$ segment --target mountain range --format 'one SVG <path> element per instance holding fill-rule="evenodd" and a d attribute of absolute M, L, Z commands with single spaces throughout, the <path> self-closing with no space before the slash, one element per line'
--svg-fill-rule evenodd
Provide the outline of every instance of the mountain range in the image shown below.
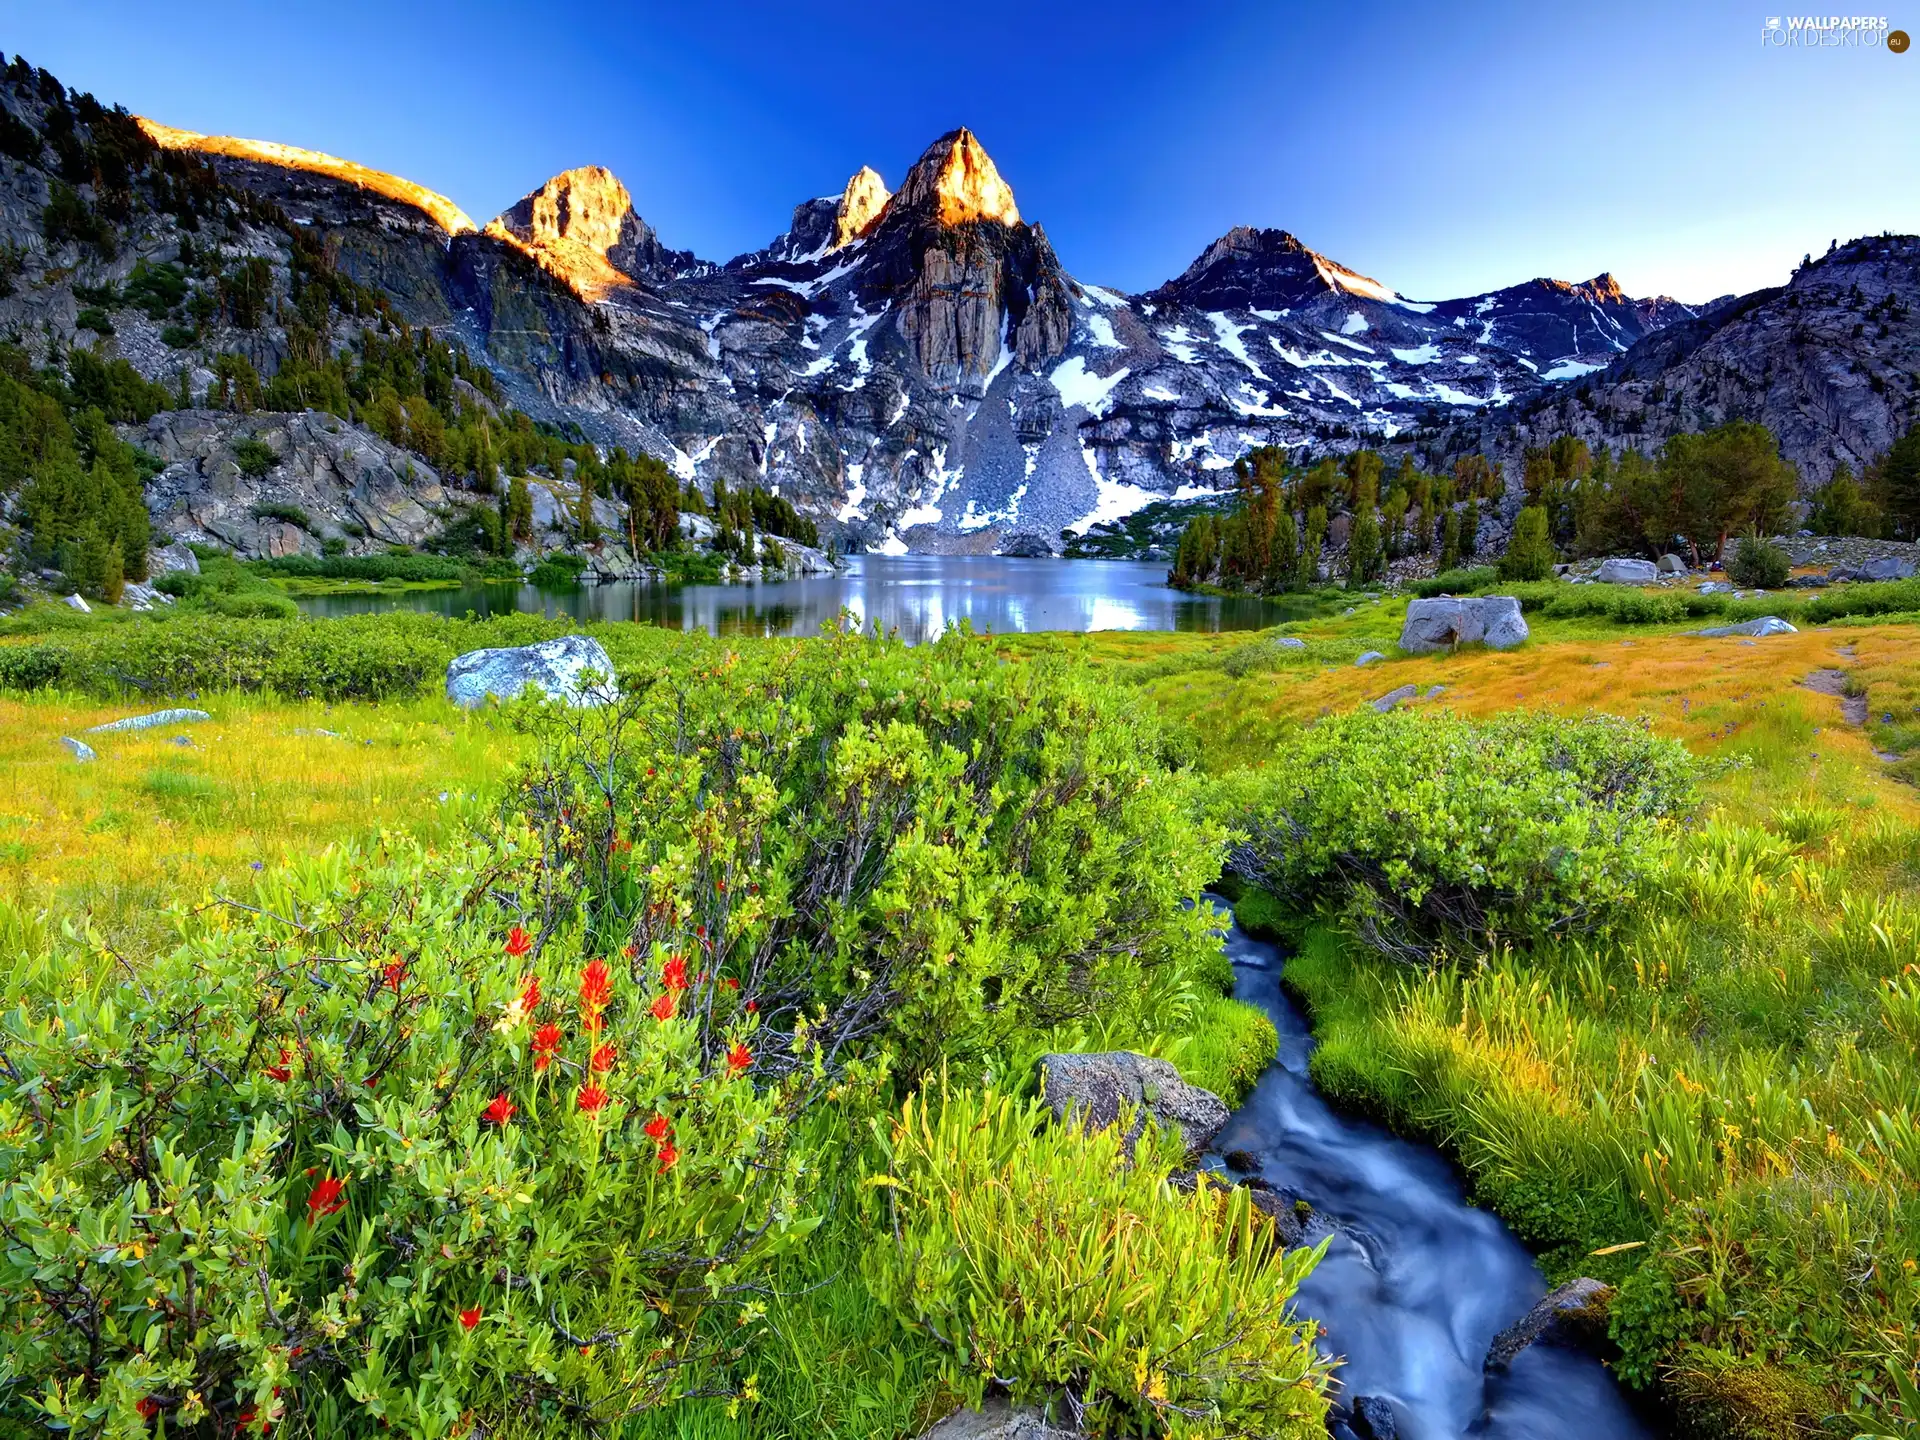
<path fill-rule="evenodd" d="M 878 170 L 862 167 L 837 192 L 796 205 L 786 228 L 761 248 L 720 263 L 668 248 L 612 173 L 592 165 L 558 174 L 484 226 L 420 184 L 294 146 L 199 134 L 140 119 L 153 144 L 203 159 L 226 184 L 273 202 L 295 226 L 320 233 L 341 272 L 386 297 L 400 319 L 463 343 L 526 413 L 597 442 L 652 452 L 688 483 L 772 489 L 848 550 L 1052 553 L 1064 537 L 1162 500 L 1206 497 L 1232 485 L 1232 462 L 1257 445 L 1320 454 L 1369 445 L 1416 448 L 1429 464 L 1472 448 L 1500 456 L 1568 429 L 1606 443 L 1657 444 L 1662 435 L 1714 417 L 1767 419 L 1807 475 L 1819 479 L 1841 458 L 1859 467 L 1915 419 L 1920 330 L 1912 320 L 1920 244 L 1898 237 L 1859 241 L 1803 268 L 1790 286 L 1699 306 L 1626 295 L 1607 273 L 1576 284 L 1546 278 L 1458 299 L 1412 300 L 1278 230 L 1237 227 L 1207 246 L 1181 274 L 1145 294 L 1125 294 L 1071 274 L 970 130 L 939 137 L 890 191 Z M 64 268 L 33 210 L 58 182 L 18 157 L 6 159 L 0 225 L 38 284 L 0 304 L 0 327 L 28 321 L 72 342 L 79 301 L 49 298 L 47 276 Z M 185 367 L 196 390 L 216 337 L 198 355 L 170 352 L 140 332 L 138 317 L 108 344 L 163 382 Z M 245 342 L 269 374 L 286 338 L 271 325 Z M 0 96 L 18 124 L 37 125 L 32 94 L 15 85 Z M 248 240 L 279 275 L 290 258 L 269 234 Z M 132 250 L 114 264 L 86 263 L 109 281 L 139 258 Z"/>

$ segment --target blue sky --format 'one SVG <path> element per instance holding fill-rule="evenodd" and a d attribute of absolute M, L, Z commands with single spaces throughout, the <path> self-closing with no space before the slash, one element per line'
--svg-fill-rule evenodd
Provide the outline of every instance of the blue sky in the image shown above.
<path fill-rule="evenodd" d="M 895 184 L 929 140 L 960 123 L 973 128 L 1071 271 L 1085 280 L 1139 290 L 1175 274 L 1233 223 L 1275 226 L 1417 298 L 1463 295 L 1544 274 L 1578 280 L 1611 269 L 1629 291 L 1698 299 L 1781 281 L 1803 253 L 1865 232 L 1920 230 L 1920 50 L 1765 50 L 1759 34 L 1779 3 L 1322 4 L 997 0 L 942 4 L 736 0 L 569 4 L 146 0 L 0 0 L 0 44 L 98 96 L 176 125 L 298 144 L 347 156 L 441 190 L 483 220 L 564 167 L 597 162 L 616 171 L 667 244 L 720 260 L 776 235 L 798 199 L 835 190 L 863 163 Z M 1890 22 L 1920 34 L 1920 0 L 1882 0 L 1913 7 Z"/>

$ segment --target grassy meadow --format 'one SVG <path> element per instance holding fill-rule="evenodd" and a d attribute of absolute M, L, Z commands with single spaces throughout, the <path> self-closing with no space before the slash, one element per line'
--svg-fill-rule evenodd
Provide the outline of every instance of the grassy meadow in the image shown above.
<path fill-rule="evenodd" d="M 1295 946 L 1287 977 L 1316 1024 L 1315 1078 L 1340 1102 L 1442 1145 L 1557 1279 L 1589 1273 L 1618 1286 L 1612 1318 L 1624 1378 L 1662 1391 L 1694 1434 L 1735 1438 L 1920 1434 L 1920 794 L 1920 629 L 1906 612 L 1798 618 L 1799 634 L 1749 641 L 1695 637 L 1700 618 L 1567 612 L 1553 597 L 1528 607 L 1534 638 L 1518 650 L 1401 657 L 1394 646 L 1405 600 L 1319 600 L 1278 631 L 1219 635 L 1131 632 L 982 637 L 954 675 L 884 658 L 856 705 L 881 774 L 939 788 L 937 763 L 886 750 L 903 742 L 874 709 L 945 736 L 1002 685 L 1063 685 L 1137 714 L 1148 769 L 1204 849 L 1237 785 L 1287 773 L 1290 751 L 1309 727 L 1411 684 L 1413 714 L 1623 716 L 1680 745 L 1699 762 L 1699 809 L 1667 825 L 1657 876 L 1616 921 L 1544 934 L 1448 937 L 1435 966 L 1401 964 L 1371 948 L 1341 900 L 1240 893 L 1242 920 Z M 78 765 L 57 739 L 160 702 L 109 698 L 89 656 L 138 672 L 145 631 L 126 622 L 14 617 L 0 643 L 0 800 L 0 911 L 17 989 L 45 987 L 62 926 L 86 927 L 134 973 L 196 931 L 175 912 L 285 872 L 402 843 L 437 857 L 490 832 L 552 750 L 553 738 L 512 712 L 459 713 L 438 697 L 435 670 L 460 649 L 539 638 L 531 624 L 413 618 L 363 622 L 229 621 L 237 661 L 194 700 L 210 722 L 92 738 L 99 760 Z M 624 1433 L 654 1437 L 911 1435 L 978 1387 L 908 1301 L 913 1281 L 874 1273 L 859 1219 L 875 1201 L 857 1166 L 820 1171 L 811 1194 L 826 1217 L 811 1243 L 769 1256 L 749 1312 L 693 1316 L 685 1334 L 729 1338 L 700 1352 L 701 1398 L 634 1411 Z M 1272 1055 L 1272 1029 L 1221 994 L 1218 975 L 1167 991 L 1156 1024 L 1085 1014 L 994 1038 L 948 1079 L 1013 1089 L 1041 1049 L 1126 1045 L 1168 1055 L 1195 1081 L 1237 1095 Z M 622 669 L 658 667 L 655 697 L 702 694 L 750 746 L 760 702 L 825 641 L 726 641 L 600 626 Z M 815 1117 L 806 1144 L 878 1165 L 870 1129 Z M 334 698 L 289 698 L 296 670 L 338 677 Z M 354 669 L 329 658 L 334 635 L 379 657 Z M 676 893 L 707 895 L 712 872 L 674 868 Z M 634 844 L 672 813 L 636 805 Z M 987 902 L 956 892 L 939 903 L 970 914 Z M 1097 1345 L 1075 1364 L 1105 1374 Z M 297 642 L 298 667 L 272 659 Z"/>

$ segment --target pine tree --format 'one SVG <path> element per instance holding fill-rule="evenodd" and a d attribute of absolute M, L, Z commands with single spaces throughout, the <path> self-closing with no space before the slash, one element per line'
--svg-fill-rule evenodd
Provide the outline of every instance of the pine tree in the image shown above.
<path fill-rule="evenodd" d="M 506 509 L 506 532 L 511 539 L 517 541 L 531 541 L 533 534 L 533 505 L 526 479 L 522 476 L 516 476 L 509 487 Z"/>
<path fill-rule="evenodd" d="M 1305 533 L 1299 557 L 1297 589 L 1309 589 L 1318 582 L 1319 559 L 1327 531 L 1328 519 L 1324 505 L 1314 505 L 1307 510 Z"/>
<path fill-rule="evenodd" d="M 1382 568 L 1381 538 L 1378 517 L 1371 504 L 1362 507 L 1355 518 L 1349 537 L 1347 561 L 1347 582 L 1349 590 L 1359 588 L 1377 578 Z"/>
<path fill-rule="evenodd" d="M 1438 563 L 1439 572 L 1444 573 L 1459 568 L 1461 552 L 1460 517 L 1457 511 L 1448 508 L 1440 527 L 1440 555 Z"/>
<path fill-rule="evenodd" d="M 576 516 L 580 543 L 591 544 L 599 540 L 599 532 L 593 511 L 594 486 L 592 469 L 582 464 L 576 470 L 578 493 Z"/>
<path fill-rule="evenodd" d="M 1460 521 L 1459 540 L 1461 561 L 1469 566 L 1473 564 L 1477 551 L 1477 533 L 1479 521 L 1479 497 L 1470 496 L 1463 508 Z"/>
<path fill-rule="evenodd" d="M 1270 556 L 1267 587 L 1270 592 L 1281 592 L 1298 588 L 1299 536 L 1297 523 L 1291 511 L 1283 507 L 1278 513 Z"/>
<path fill-rule="evenodd" d="M 1543 504 L 1525 506 L 1519 513 L 1506 551 L 1499 563 L 1500 577 L 1504 580 L 1539 581 L 1551 577 L 1556 558 L 1549 532 L 1549 515 Z"/>

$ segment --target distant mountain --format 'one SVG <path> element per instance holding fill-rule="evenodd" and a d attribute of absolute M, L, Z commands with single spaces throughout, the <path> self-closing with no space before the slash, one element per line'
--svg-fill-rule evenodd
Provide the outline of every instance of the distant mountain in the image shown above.
<path fill-rule="evenodd" d="M 1593 443 L 1653 451 L 1669 436 L 1738 419 L 1760 421 L 1771 429 L 1809 487 L 1823 482 L 1844 462 L 1857 474 L 1920 420 L 1920 237 L 1888 235 L 1857 240 L 1799 268 L 1787 285 L 1723 300 L 1643 336 L 1625 354 L 1571 386 L 1540 389 L 1505 411 L 1461 426 L 1448 438 L 1448 449 L 1517 455 L 1525 445 L 1566 433 Z"/>
<path fill-rule="evenodd" d="M 383 294 L 406 322 L 457 338 L 495 373 L 509 401 L 541 420 L 663 457 L 687 483 L 769 486 L 848 547 L 957 551 L 1059 549 L 1063 531 L 1119 518 L 1158 499 L 1206 496 L 1230 485 L 1233 460 L 1260 444 L 1324 453 L 1364 444 L 1513 447 L 1515 420 L 1538 429 L 1580 390 L 1620 389 L 1619 413 L 1646 366 L 1728 374 L 1745 330 L 1715 343 L 1724 322 L 1671 300 L 1628 298 L 1607 274 L 1578 284 L 1545 279 L 1456 300 L 1415 301 L 1278 231 L 1238 227 L 1206 247 L 1178 278 L 1130 297 L 1072 276 L 970 130 L 940 136 L 890 192 L 878 170 L 862 167 L 838 193 L 799 203 L 786 231 L 760 249 L 718 264 L 666 246 L 610 172 L 591 165 L 557 175 L 482 228 L 435 191 L 338 158 L 273 143 L 207 136 L 140 121 L 155 144 L 202 159 L 226 183 L 274 202 L 298 228 L 321 233 L 339 271 Z M 0 159 L 12 204 L 0 211 L 0 238 L 24 248 L 42 291 L 67 271 L 41 235 L 48 157 Z M 1837 442 L 1849 455 L 1884 433 L 1892 415 L 1824 424 L 1809 392 L 1804 415 L 1782 430 L 1796 459 Z M 184 352 L 107 338 L 152 379 L 208 373 L 218 336 Z M 53 304 L 0 298 L 0 324 L 36 326 L 62 344 L 94 342 L 76 328 L 77 303 Z M 278 318 L 243 340 L 267 374 L 287 341 Z M 1806 342 L 1877 355 L 1880 318 L 1860 346 L 1800 317 Z M 131 253 L 74 277 L 94 285 L 127 278 Z M 32 126 L 32 95 L 5 87 L 0 104 Z M 254 238 L 278 273 L 290 265 L 290 250 L 264 233 Z M 163 260 L 171 240 L 158 230 L 141 256 Z M 1678 374 L 1669 389 L 1700 389 Z"/>

